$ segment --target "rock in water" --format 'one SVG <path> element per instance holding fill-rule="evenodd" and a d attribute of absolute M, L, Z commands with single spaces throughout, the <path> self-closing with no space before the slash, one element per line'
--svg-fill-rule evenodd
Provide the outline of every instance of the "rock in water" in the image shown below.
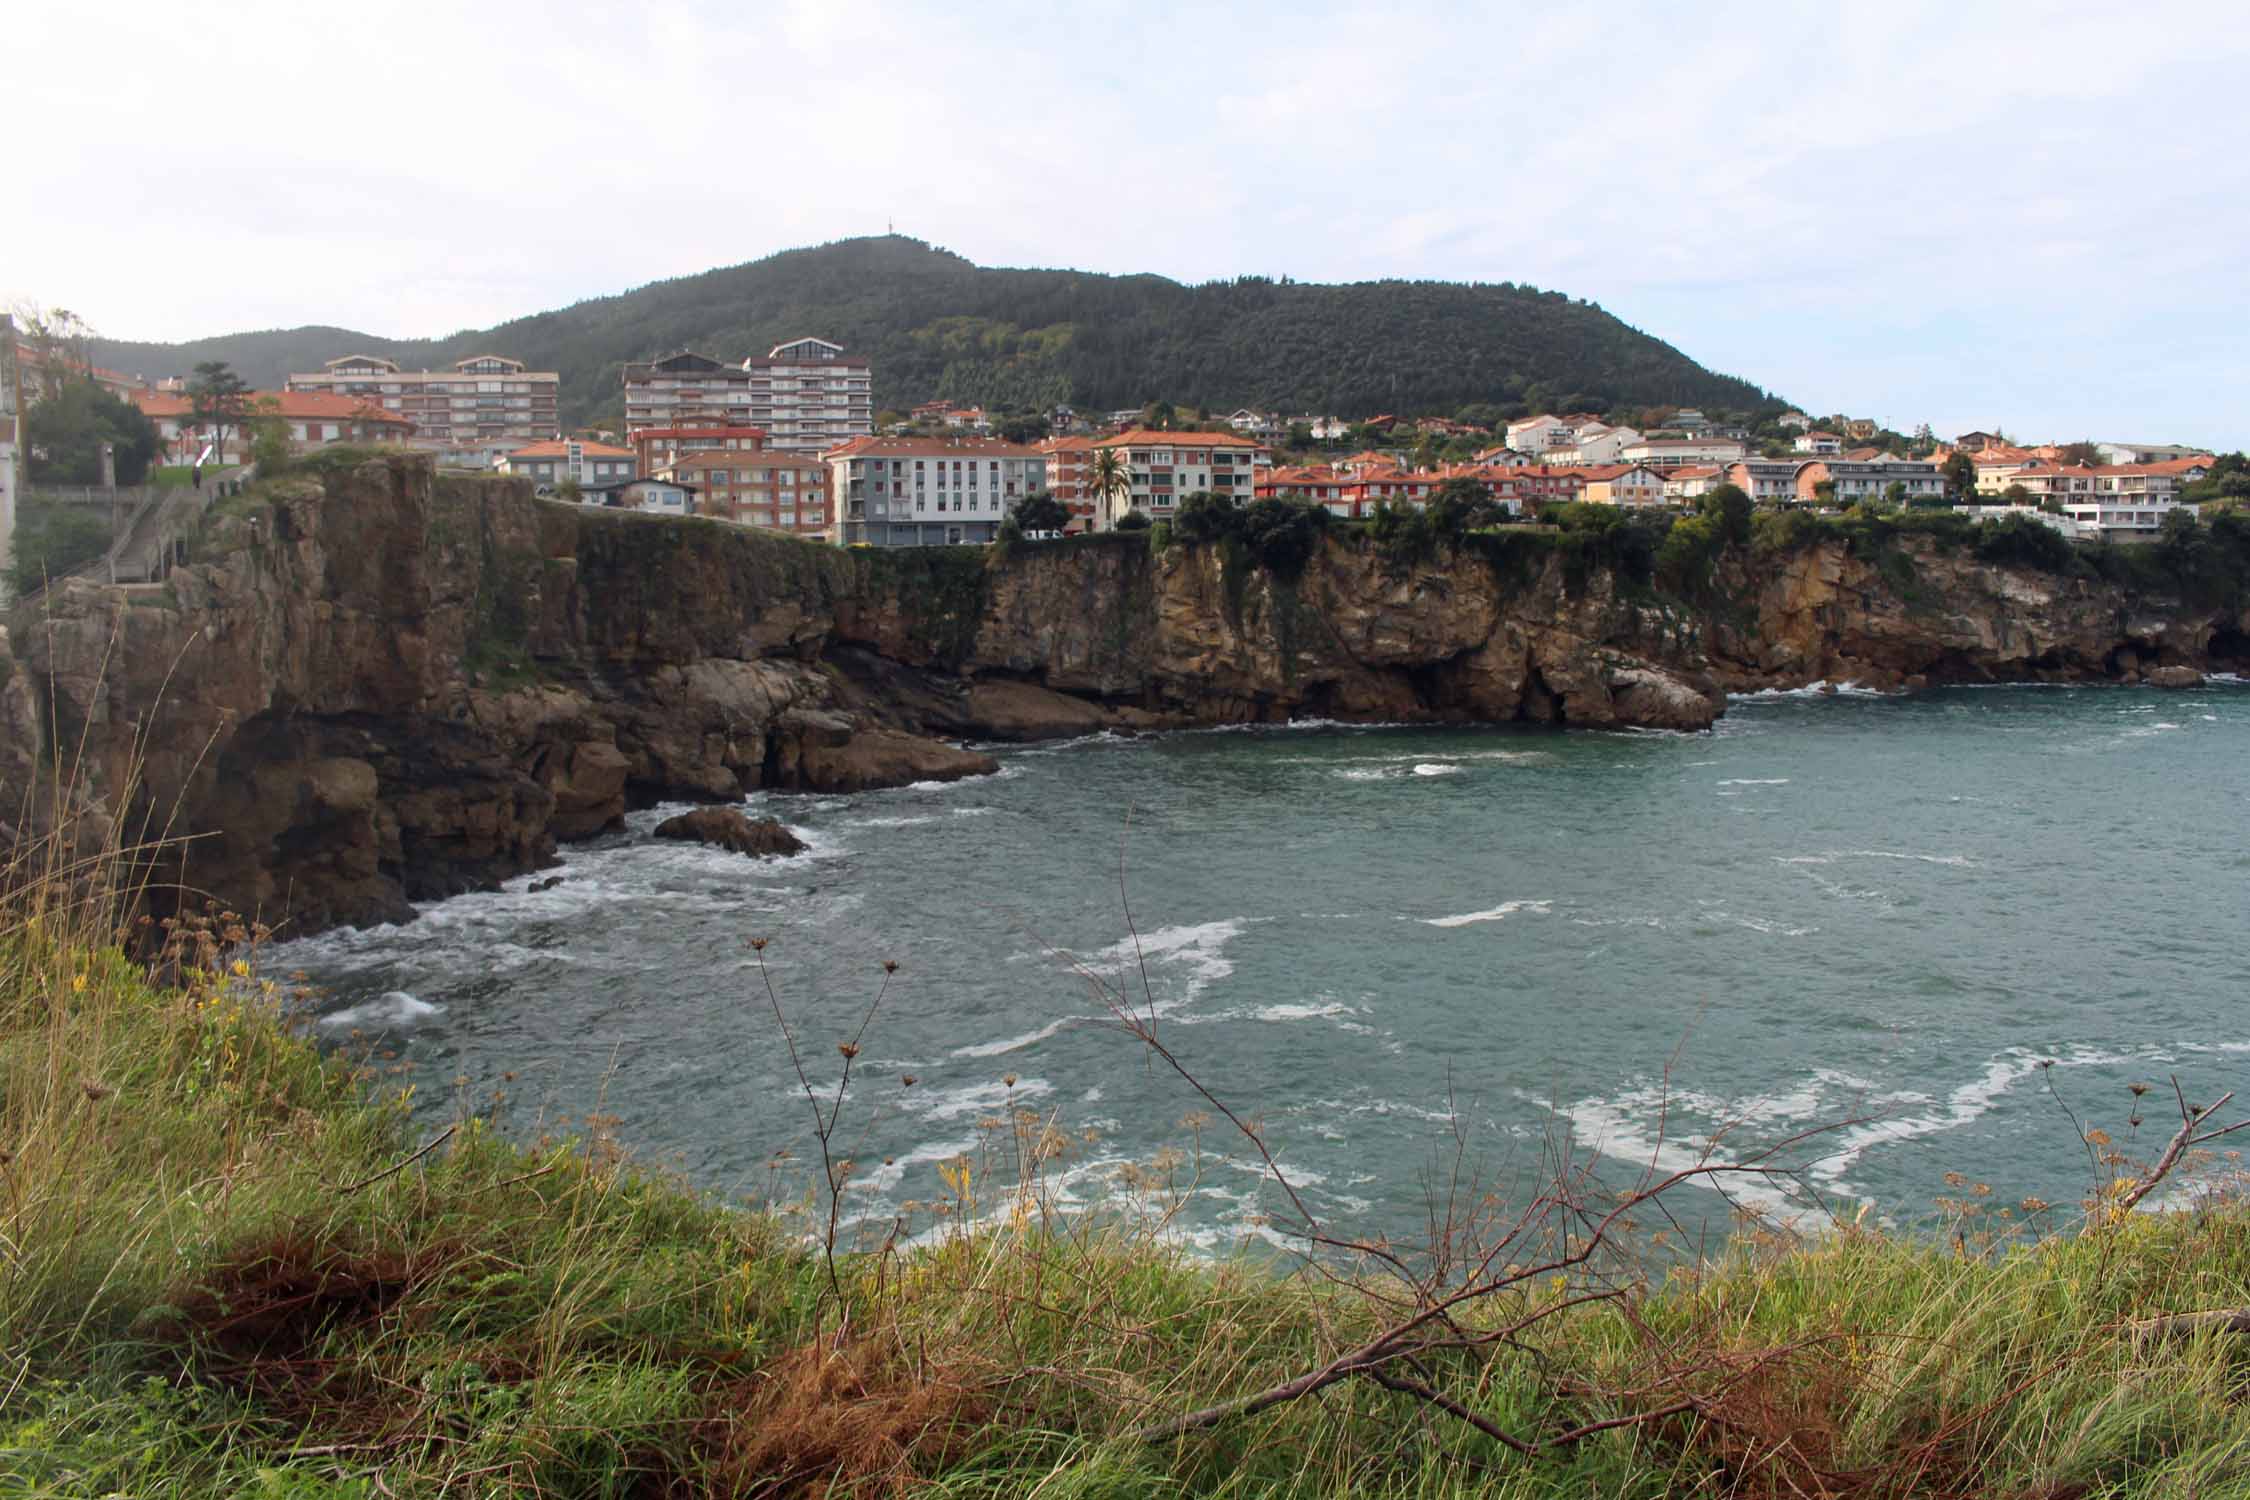
<path fill-rule="evenodd" d="M 783 856 L 800 852 L 809 847 L 777 821 L 769 819 L 753 821 L 734 808 L 708 807 L 678 815 L 658 825 L 654 832 L 659 838 L 700 842 L 751 856 Z"/>
<path fill-rule="evenodd" d="M 2145 681 L 2150 685 L 2170 689 L 2191 689 L 2203 686 L 2203 675 L 2194 668 L 2180 665 L 2155 667 L 2146 674 Z"/>

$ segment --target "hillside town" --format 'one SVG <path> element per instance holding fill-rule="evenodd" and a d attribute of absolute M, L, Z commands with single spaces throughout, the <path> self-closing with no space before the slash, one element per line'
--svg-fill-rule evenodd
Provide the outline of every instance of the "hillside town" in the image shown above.
<path fill-rule="evenodd" d="M 1948 507 L 1979 517 L 2029 516 L 2073 540 L 2151 540 L 2218 458 L 2190 445 L 2121 441 L 2019 443 L 1995 432 L 1897 434 L 1868 419 L 1781 411 L 1709 413 L 1693 408 L 1550 412 L 1479 422 L 1449 415 L 1192 411 L 1158 399 L 1135 409 L 998 413 L 942 399 L 899 412 L 875 409 L 873 368 L 838 343 L 806 335 L 732 362 L 687 349 L 623 366 L 619 425 L 564 428 L 559 375 L 497 352 L 475 353 L 442 370 L 410 370 L 383 356 L 345 351 L 267 391 L 245 388 L 222 365 L 156 378 L 124 374 L 18 339 L 0 430 L 0 521 L 24 482 L 20 415 L 68 372 L 131 404 L 155 429 L 158 465 L 201 480 L 252 464 L 260 439 L 297 453 L 342 446 L 391 446 L 428 454 L 445 469 L 524 477 L 541 496 L 592 506 L 710 519 L 843 546 L 900 547 L 991 544 L 1012 528 L 1038 537 L 1126 529 L 1166 522 L 1192 497 L 1311 505 L 1347 522 L 1426 508 L 1441 492 L 1478 495 L 1512 520 L 1533 521 L 1564 502 L 1679 511 L 1730 485 L 1759 507 Z"/>

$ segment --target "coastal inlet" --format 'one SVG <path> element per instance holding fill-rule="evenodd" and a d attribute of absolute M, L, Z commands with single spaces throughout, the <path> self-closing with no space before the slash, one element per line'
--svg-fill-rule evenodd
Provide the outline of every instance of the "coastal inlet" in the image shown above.
<path fill-rule="evenodd" d="M 649 836 L 672 806 L 632 815 L 626 831 L 565 850 L 560 869 L 426 907 L 411 924 L 332 932 L 278 947 L 261 961 L 317 986 L 320 1034 L 398 1054 L 433 1121 L 506 1093 L 503 1117 L 522 1136 L 583 1131 L 594 1114 L 631 1150 L 741 1198 L 802 1189 L 773 1159 L 809 1149 L 808 1116 L 763 992 L 762 957 L 816 1077 L 828 1077 L 893 959 L 900 967 L 864 1041 L 839 1133 L 861 1166 L 851 1197 L 866 1216 L 943 1196 L 939 1164 L 979 1149 L 980 1123 L 1028 1109 L 1074 1140 L 1058 1171 L 1075 1202 L 1101 1201 L 1161 1152 L 1206 1153 L 1181 1225 L 1215 1248 L 1260 1232 L 1261 1180 L 1235 1142 L 1194 1119 L 1199 1100 L 1101 1020 L 1083 972 L 1125 983 L 1204 1082 L 1263 1128 L 1315 1211 L 1367 1228 L 1412 1232 L 1456 1114 L 1489 1163 L 1535 1167 L 1544 1134 L 1566 1129 L 1628 1177 L 1653 1155 L 1676 1162 L 1727 1121 L 1729 1153 L 1820 1122 L 1854 1121 L 1798 1151 L 1802 1181 L 1759 1190 L 1758 1205 L 1923 1219 L 1956 1171 L 2008 1206 L 2029 1195 L 2070 1205 L 2086 1190 L 2086 1154 L 2059 1102 L 2126 1141 L 2130 1084 L 2175 1074 L 2205 1093 L 2250 1084 L 2239 898 L 2250 875 L 2250 686 L 2218 678 L 2195 690 L 1990 687 L 1900 697 L 1811 691 L 1738 698 L 1711 734 L 1306 727 L 1203 732 L 1001 749 L 998 776 L 846 796 L 754 795 L 749 812 L 783 820 L 809 848 L 765 861 Z"/>

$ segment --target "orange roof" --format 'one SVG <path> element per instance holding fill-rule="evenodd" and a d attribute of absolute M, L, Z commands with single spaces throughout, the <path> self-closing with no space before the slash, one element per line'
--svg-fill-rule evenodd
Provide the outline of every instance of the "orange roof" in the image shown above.
<path fill-rule="evenodd" d="M 374 421 L 410 427 L 411 420 L 399 413 L 388 411 L 356 396 L 322 392 L 252 391 L 245 393 L 245 410 L 254 416 L 270 412 L 286 419 L 302 419 Z M 136 390 L 131 397 L 142 412 L 153 419 L 191 417 L 194 403 L 182 396 Z"/>
<path fill-rule="evenodd" d="M 1672 479 L 1688 479 L 1714 477 L 1723 472 L 1720 467 L 1703 465 L 1688 465 L 1673 469 L 1668 477 Z"/>
<path fill-rule="evenodd" d="M 1094 445 L 1094 439 L 1080 435 L 1049 438 L 1038 444 L 1039 452 L 1054 453 L 1090 451 Z"/>
<path fill-rule="evenodd" d="M 1223 447 L 1253 449 L 1260 446 L 1251 440 L 1232 433 L 1194 432 L 1133 428 L 1098 442 L 1095 446 L 1105 448 L 1124 446 Z"/>
<path fill-rule="evenodd" d="M 557 439 L 534 444 L 510 451 L 506 456 L 510 460 L 567 457 L 569 441 Z M 616 447 L 591 440 L 582 440 L 577 443 L 582 456 L 593 458 L 636 458 L 634 450 Z"/>

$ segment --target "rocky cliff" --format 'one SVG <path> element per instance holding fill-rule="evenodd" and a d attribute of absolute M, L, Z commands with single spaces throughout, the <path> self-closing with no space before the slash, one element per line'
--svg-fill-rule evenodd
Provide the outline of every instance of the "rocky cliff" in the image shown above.
<path fill-rule="evenodd" d="M 1331 541 L 1286 582 L 1225 547 L 1150 548 L 1131 535 L 1017 549 L 880 554 L 823 548 L 707 522 L 665 520 L 537 502 L 519 482 L 444 478 L 411 461 L 376 461 L 270 485 L 258 502 L 209 519 L 191 562 L 160 587 L 61 586 L 0 639 L 0 822 L 36 835 L 55 803 L 33 789 L 63 770 L 83 835 L 173 839 L 156 878 L 298 930 L 404 916 L 411 902 L 471 889 L 549 861 L 557 844 L 614 827 L 627 808 L 665 798 L 728 800 L 756 787 L 842 792 L 989 771 L 992 759 L 957 742 L 1291 718 L 1705 728 L 1723 708 L 1725 690 L 1836 679 L 1899 687 L 1923 680 L 2103 677 L 2203 666 L 2250 645 L 2250 622 L 2129 597 L 2092 581 L 1985 567 L 1926 545 L 1871 561 L 1832 541 L 1726 563 L 1718 602 L 1691 607 L 1579 567 L 1539 541 L 1401 564 L 1365 542 Z"/>

